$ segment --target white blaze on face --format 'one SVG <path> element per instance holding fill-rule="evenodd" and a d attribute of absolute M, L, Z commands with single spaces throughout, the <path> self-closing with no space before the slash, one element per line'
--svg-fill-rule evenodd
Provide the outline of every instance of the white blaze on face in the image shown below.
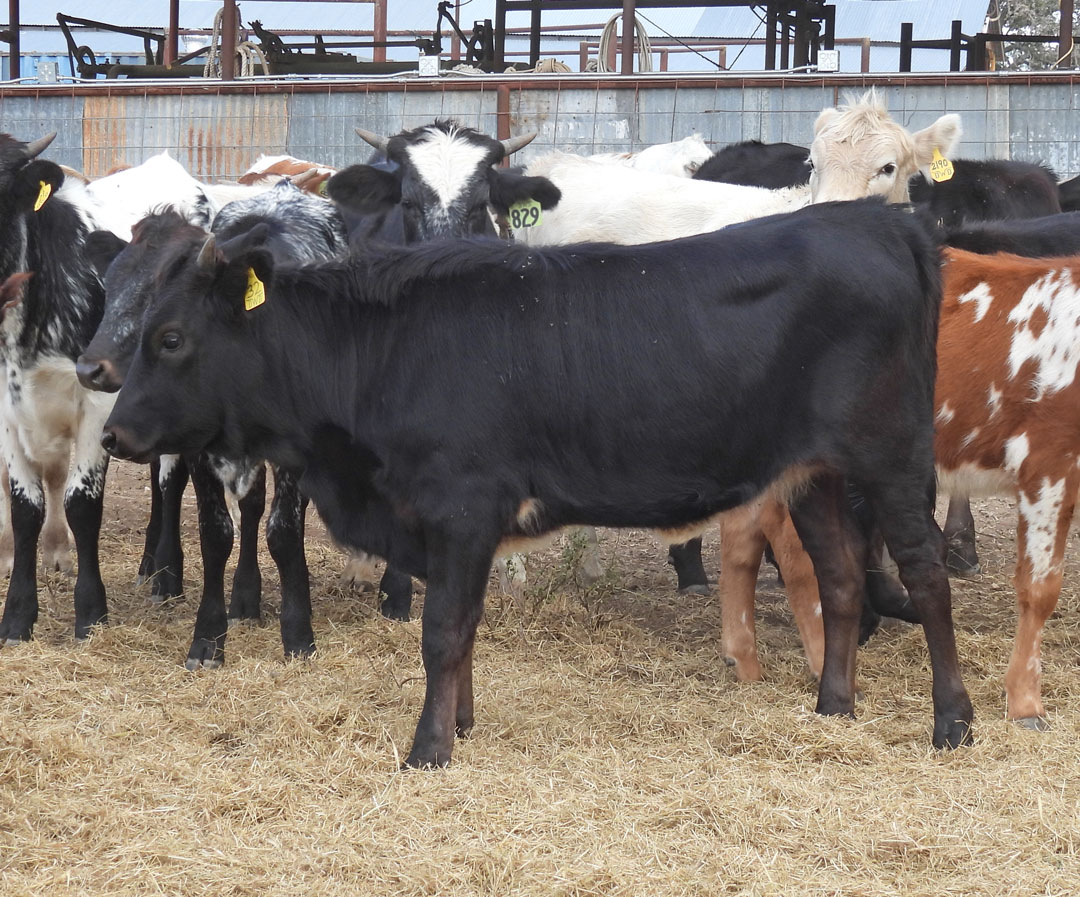
<path fill-rule="evenodd" d="M 489 151 L 488 147 L 471 143 L 458 137 L 458 133 L 454 128 L 448 133 L 432 128 L 423 142 L 408 146 L 406 150 L 409 162 L 419 177 L 436 195 L 441 211 L 445 212 L 460 196 L 464 188 L 476 175 Z"/>
<path fill-rule="evenodd" d="M 1069 269 L 1059 269 L 1044 276 L 1029 287 L 1020 301 L 1009 314 L 1009 321 L 1017 325 L 1009 352 L 1010 374 L 1014 379 L 1028 360 L 1035 360 L 1037 364 L 1035 384 L 1039 397 L 1068 387 L 1076 378 L 1077 366 L 1080 361 L 1080 325 L 1080 292 L 1073 283 Z M 1045 322 L 1037 334 L 1031 327 L 1031 320 L 1040 310 Z"/>
<path fill-rule="evenodd" d="M 1038 494 L 1034 500 L 1030 500 L 1025 492 L 1020 493 L 1018 502 L 1020 515 L 1027 525 L 1026 538 L 1026 554 L 1032 570 L 1032 580 L 1037 581 L 1044 580 L 1057 571 L 1053 558 L 1059 518 L 1065 491 L 1065 478 L 1052 482 L 1047 478 L 1043 478 Z"/>

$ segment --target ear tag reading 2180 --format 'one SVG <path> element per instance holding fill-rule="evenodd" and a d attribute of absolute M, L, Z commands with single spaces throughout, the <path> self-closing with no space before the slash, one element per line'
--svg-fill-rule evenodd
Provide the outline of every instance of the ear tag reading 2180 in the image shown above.
<path fill-rule="evenodd" d="M 510 205 L 509 210 L 510 224 L 515 228 L 527 228 L 539 225 L 541 221 L 541 204 L 535 199 L 525 199 Z"/>
<path fill-rule="evenodd" d="M 257 276 L 252 268 L 248 268 L 248 281 L 246 290 L 244 296 L 244 307 L 248 312 L 259 306 L 265 303 L 266 299 L 264 283 Z"/>
<path fill-rule="evenodd" d="M 46 181 L 40 181 L 39 193 L 33 207 L 34 212 L 38 212 L 50 196 L 52 192 L 52 184 Z"/>
<path fill-rule="evenodd" d="M 933 151 L 933 156 L 930 166 L 930 174 L 932 179 L 936 182 L 941 182 L 946 181 L 952 178 L 954 174 L 954 168 L 952 163 L 947 159 L 943 157 L 939 149 L 936 146 Z"/>

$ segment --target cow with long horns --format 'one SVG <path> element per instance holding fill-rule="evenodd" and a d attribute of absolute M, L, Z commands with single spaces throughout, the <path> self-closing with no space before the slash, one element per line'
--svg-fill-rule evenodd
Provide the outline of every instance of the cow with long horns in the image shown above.
<path fill-rule="evenodd" d="M 554 207 L 561 194 L 547 178 L 529 177 L 493 166 L 530 143 L 536 132 L 501 141 L 450 121 L 438 121 L 388 138 L 357 128 L 357 134 L 398 167 L 391 171 L 368 164 L 353 165 L 335 174 L 327 183 L 327 194 L 347 212 L 365 219 L 359 229 L 365 237 L 376 234 L 398 242 L 410 243 L 445 237 L 496 233 L 489 210 L 506 215 L 511 205 L 533 199 L 544 209 Z M 355 222 L 348 222 L 355 233 Z"/>

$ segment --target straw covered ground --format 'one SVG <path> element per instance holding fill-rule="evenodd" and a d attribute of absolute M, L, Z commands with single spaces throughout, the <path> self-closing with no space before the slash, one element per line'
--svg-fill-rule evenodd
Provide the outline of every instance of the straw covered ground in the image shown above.
<path fill-rule="evenodd" d="M 1075 894 L 1080 888 L 1080 685 L 1075 538 L 1070 546 L 1067 588 L 1044 641 L 1045 694 L 1054 729 L 1041 735 L 1004 723 L 1001 685 L 1014 625 L 1010 502 L 976 503 L 985 572 L 979 581 L 953 587 L 959 646 L 977 714 L 977 746 L 947 755 L 930 750 L 929 672 L 921 631 L 897 624 L 878 634 L 860 655 L 861 702 L 856 722 L 816 718 L 814 695 L 781 591 L 770 568 L 760 574 L 758 614 L 766 683 L 738 684 L 718 653 L 719 607 L 714 599 L 676 597 L 662 549 L 644 533 L 604 533 L 607 580 L 586 593 L 571 582 L 559 547 L 530 561 L 535 588 L 522 606 L 491 595 L 476 650 L 477 726 L 446 771 L 399 772 L 424 692 L 417 622 L 396 625 L 377 616 L 374 600 L 338 586 L 341 557 L 314 524 L 309 542 L 318 653 L 312 661 L 284 663 L 276 627 L 277 577 L 264 553 L 265 625 L 230 632 L 225 669 L 192 674 L 182 668 L 193 624 L 194 598 L 154 607 L 133 583 L 145 518 L 143 470 L 118 463 L 112 471 L 103 549 L 112 623 L 82 647 L 72 643 L 71 581 L 54 574 L 41 590 L 42 610 L 34 643 L 0 651 L 0 894 L 20 894 L 407 895 L 990 895 Z M 193 508 L 186 508 L 187 585 L 195 593 L 199 575 Z M 715 534 L 706 550 L 709 569 L 718 566 Z"/>

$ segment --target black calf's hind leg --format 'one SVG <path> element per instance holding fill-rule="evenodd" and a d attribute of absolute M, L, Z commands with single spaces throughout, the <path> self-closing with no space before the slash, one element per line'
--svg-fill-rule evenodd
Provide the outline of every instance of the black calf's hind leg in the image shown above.
<path fill-rule="evenodd" d="M 152 599 L 165 600 L 177 597 L 183 593 L 183 555 L 180 537 L 182 499 L 189 479 L 188 467 L 184 460 L 176 456 L 166 456 L 162 463 L 159 486 L 161 504 L 159 534 L 154 553 L 154 577 L 151 590 Z"/>
<path fill-rule="evenodd" d="M 224 489 L 219 478 L 211 469 L 205 455 L 191 461 L 190 473 L 197 498 L 200 541 L 204 575 L 203 593 L 198 610 L 192 644 L 185 665 L 189 670 L 220 667 L 223 663 L 227 624 L 224 590 L 225 567 L 233 546 L 233 525 L 225 502 Z"/>
<path fill-rule="evenodd" d="M 975 527 L 969 500 L 965 497 L 952 497 L 949 502 L 944 529 L 944 537 L 947 549 L 947 568 L 954 574 L 961 577 L 973 576 L 981 572 L 976 545 Z"/>
<path fill-rule="evenodd" d="M 848 501 L 843 477 L 826 473 L 816 478 L 812 487 L 791 506 L 791 516 L 803 546 L 811 558 L 819 586 L 825 638 L 824 663 L 820 682 L 817 713 L 829 715 L 854 715 L 856 654 L 864 591 L 864 573 L 866 566 L 866 543 L 856 523 Z"/>
<path fill-rule="evenodd" d="M 694 594 L 709 595 L 711 590 L 702 561 L 702 538 L 698 537 L 683 543 L 669 545 L 669 562 L 675 569 L 678 581 L 678 591 L 683 594 Z"/>
<path fill-rule="evenodd" d="M 482 615 L 484 595 L 496 541 L 471 538 L 449 539 L 436 533 L 427 539 L 429 576 L 423 614 L 422 651 L 427 680 L 424 706 L 417 727 L 413 745 L 406 764 L 412 767 L 445 766 L 450 762 L 456 732 L 469 730 L 473 722 L 471 660 L 476 628 Z"/>
<path fill-rule="evenodd" d="M 890 553 L 898 565 L 901 580 L 911 597 L 924 628 L 933 671 L 934 747 L 951 748 L 970 742 L 973 712 L 971 703 L 961 678 L 951 614 L 951 598 L 946 568 L 944 539 L 932 516 L 933 509 L 925 488 L 907 486 L 894 480 L 867 491 Z"/>
<path fill-rule="evenodd" d="M 304 546 L 304 517 L 308 501 L 300 494 L 295 476 L 274 466 L 275 491 L 266 531 L 267 546 L 279 571 L 282 594 L 280 622 L 281 636 L 286 657 L 297 656 L 308 656 L 316 649 L 311 621 L 310 581 Z"/>
<path fill-rule="evenodd" d="M 250 486 L 244 494 L 239 497 L 240 521 L 240 550 L 233 581 L 231 601 L 228 614 L 230 620 L 252 620 L 257 621 L 261 619 L 261 575 L 257 556 L 260 525 L 265 509 L 266 485 L 266 466 L 260 462 Z"/>
<path fill-rule="evenodd" d="M 379 586 L 379 594 L 385 596 L 380 605 L 380 611 L 383 616 L 397 621 L 408 621 L 410 616 L 413 588 L 411 576 L 387 564 Z"/>
<path fill-rule="evenodd" d="M 44 496 L 40 481 L 29 477 L 19 480 L 13 472 L 10 481 L 11 524 L 14 543 L 13 563 L 3 615 L 0 619 L 0 644 L 12 645 L 30 639 L 38 616 L 38 603 L 36 583 L 37 549 L 39 536 L 45 519 Z"/>

